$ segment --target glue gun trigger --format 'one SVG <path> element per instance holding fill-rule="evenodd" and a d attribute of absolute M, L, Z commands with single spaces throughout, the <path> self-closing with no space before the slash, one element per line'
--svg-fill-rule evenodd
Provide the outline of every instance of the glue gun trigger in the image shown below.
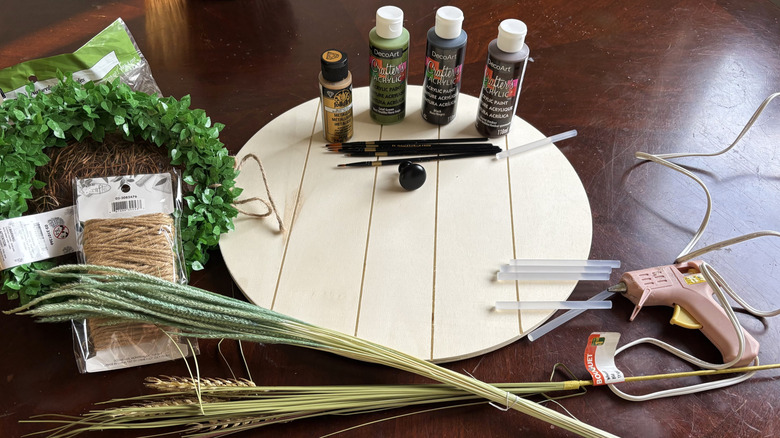
<path fill-rule="evenodd" d="M 684 328 L 691 329 L 701 329 L 703 326 L 684 308 L 679 305 L 675 304 L 674 307 L 673 315 L 670 321 L 670 324 L 679 326 Z"/>

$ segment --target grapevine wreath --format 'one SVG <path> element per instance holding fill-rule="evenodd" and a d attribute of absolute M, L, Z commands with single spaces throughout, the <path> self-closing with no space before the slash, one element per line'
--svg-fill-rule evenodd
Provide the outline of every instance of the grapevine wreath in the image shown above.
<path fill-rule="evenodd" d="M 3 101 L 0 108 L 0 219 L 18 217 L 26 213 L 34 193 L 47 185 L 37 174 L 50 160 L 51 147 L 65 148 L 88 141 L 101 143 L 112 137 L 120 137 L 126 142 L 144 142 L 157 149 L 166 148 L 170 166 L 179 168 L 186 189 L 183 215 L 181 219 L 181 237 L 188 271 L 202 269 L 208 258 L 208 250 L 216 246 L 222 233 L 233 229 L 233 220 L 239 212 L 232 204 L 242 190 L 234 185 L 238 172 L 234 167 L 235 160 L 219 140 L 219 133 L 224 125 L 212 122 L 203 109 L 190 109 L 190 98 L 161 97 L 131 90 L 128 86 L 118 81 L 99 84 L 89 82 L 82 84 L 69 77 L 60 76 L 60 82 L 49 94 L 35 93 L 32 86 L 27 87 L 28 95 L 20 94 L 17 99 Z M 57 262 L 50 260 L 15 267 L 2 272 L 2 294 L 7 294 L 9 300 L 19 299 L 23 304 L 46 290 L 50 284 L 35 271 L 53 267 Z"/>

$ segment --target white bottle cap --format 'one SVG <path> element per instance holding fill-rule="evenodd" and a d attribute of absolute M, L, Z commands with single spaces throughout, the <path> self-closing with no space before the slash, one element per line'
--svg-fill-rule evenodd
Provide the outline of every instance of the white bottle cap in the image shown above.
<path fill-rule="evenodd" d="M 498 28 L 498 34 L 497 45 L 500 50 L 509 53 L 514 53 L 520 51 L 523 47 L 525 37 L 527 33 L 527 26 L 522 21 L 514 19 L 508 19 L 501 22 Z"/>
<path fill-rule="evenodd" d="M 438 37 L 445 39 L 452 39 L 456 38 L 461 34 L 462 24 L 464 17 L 463 13 L 459 8 L 451 6 L 444 6 L 437 10 L 435 22 L 435 32 Z"/>
<path fill-rule="evenodd" d="M 393 39 L 399 37 L 403 30 L 403 12 L 400 8 L 393 6 L 383 6 L 378 9 L 376 13 L 376 32 L 379 37 L 387 39 Z"/>

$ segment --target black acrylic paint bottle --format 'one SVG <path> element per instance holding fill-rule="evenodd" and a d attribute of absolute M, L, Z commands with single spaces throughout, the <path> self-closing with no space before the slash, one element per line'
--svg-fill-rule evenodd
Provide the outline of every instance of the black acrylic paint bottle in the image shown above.
<path fill-rule="evenodd" d="M 462 29 L 463 14 L 460 9 L 450 6 L 445 6 L 437 10 L 435 25 L 428 31 L 423 89 L 422 115 L 423 119 L 431 123 L 441 125 L 447 124 L 454 119 L 460 87 L 467 40 L 467 34 Z"/>
<path fill-rule="evenodd" d="M 529 54 L 529 47 L 523 43 L 527 32 L 527 26 L 521 21 L 513 19 L 501 21 L 498 32 L 498 38 L 489 43 L 488 54 L 479 101 L 476 124 L 476 128 L 479 133 L 487 137 L 497 137 L 509 133 L 511 122 L 515 112 Z"/>

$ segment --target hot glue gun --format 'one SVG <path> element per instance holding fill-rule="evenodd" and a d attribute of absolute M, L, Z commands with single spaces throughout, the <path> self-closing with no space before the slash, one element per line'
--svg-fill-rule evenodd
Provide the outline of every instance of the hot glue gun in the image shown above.
<path fill-rule="evenodd" d="M 701 272 L 701 261 L 691 261 L 679 264 L 662 266 L 624 273 L 619 284 L 609 289 L 614 292 L 619 292 L 636 305 L 630 318 L 632 322 L 643 306 L 652 306 L 661 305 L 673 307 L 674 311 L 669 323 L 691 329 L 699 329 L 716 347 L 722 353 L 724 364 L 739 356 L 739 337 L 725 310 L 713 296 L 713 291 Z M 759 343 L 748 333 L 743 330 L 744 338 L 744 348 L 742 356 L 733 366 L 737 367 L 749 365 L 758 355 Z"/>

